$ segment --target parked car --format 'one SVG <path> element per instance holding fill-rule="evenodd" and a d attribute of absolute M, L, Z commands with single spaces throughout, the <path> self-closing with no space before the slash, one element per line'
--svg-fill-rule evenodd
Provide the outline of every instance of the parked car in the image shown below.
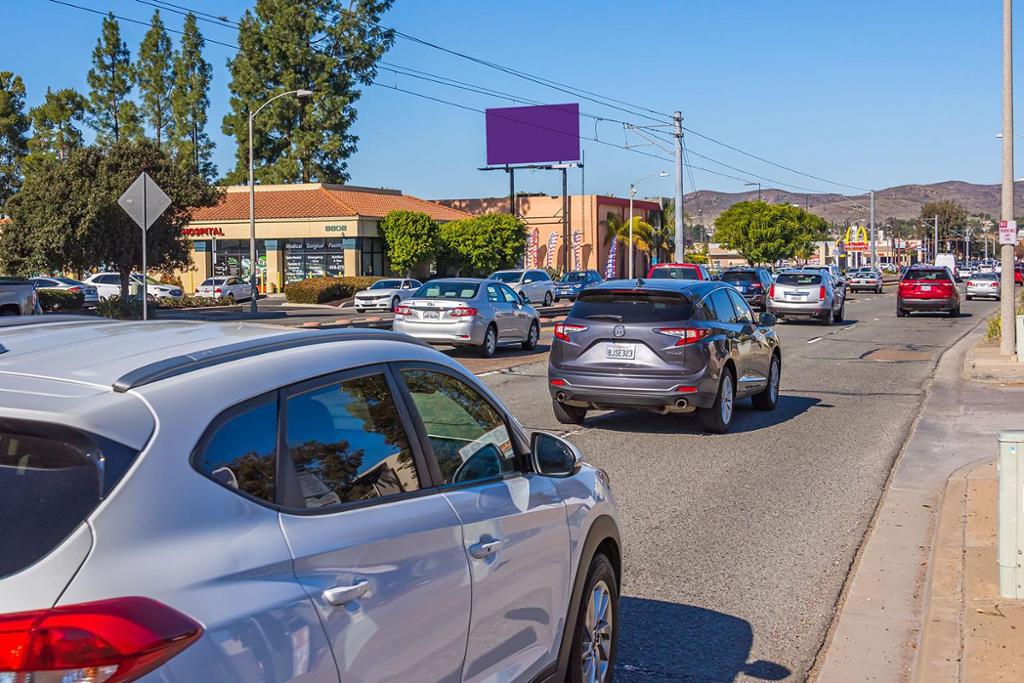
<path fill-rule="evenodd" d="M 65 291 L 71 293 L 82 293 L 83 297 L 83 306 L 87 308 L 95 307 L 98 303 L 98 293 L 96 287 L 84 283 L 74 279 L 61 276 L 41 276 L 29 279 L 35 286 L 37 290 L 54 290 Z"/>
<path fill-rule="evenodd" d="M 618 632 L 622 553 L 617 512 L 606 473 L 584 463 L 574 445 L 548 433 L 528 433 L 486 386 L 454 361 L 406 336 L 378 330 L 288 331 L 236 323 L 123 323 L 84 321 L 5 331 L 0 364 L 6 391 L 0 393 L 0 485 L 4 489 L 0 570 L 3 680 L 134 680 L 171 681 L 586 680 L 590 666 L 611 675 Z"/>
<path fill-rule="evenodd" d="M 786 271 L 779 274 L 769 291 L 767 311 L 776 315 L 778 319 L 789 318 L 807 318 L 816 319 L 828 326 L 845 318 L 845 297 L 843 291 L 837 288 L 827 270 L 811 269 L 803 269 L 798 271 Z"/>
<path fill-rule="evenodd" d="M 899 284 L 896 309 L 897 317 L 904 317 L 915 311 L 945 311 L 952 317 L 958 317 L 960 313 L 960 301 L 959 292 L 952 272 L 947 267 L 929 266 L 912 266 L 905 274 Z"/>
<path fill-rule="evenodd" d="M 1019 285 L 1024 284 L 1024 268 L 1019 264 L 1014 267 L 1014 284 Z"/>
<path fill-rule="evenodd" d="M 994 273 L 976 273 L 969 278 L 966 284 L 965 296 L 967 300 L 972 300 L 975 298 L 992 298 L 999 299 L 1001 291 L 1001 284 L 998 276 Z"/>
<path fill-rule="evenodd" d="M 205 279 L 196 289 L 196 295 L 218 299 L 223 298 L 235 301 L 250 299 L 252 290 L 249 282 L 233 276 L 219 276 Z"/>
<path fill-rule="evenodd" d="M 0 316 L 30 315 L 40 313 L 38 297 L 34 284 L 25 278 L 10 276 L 0 276 Z"/>
<path fill-rule="evenodd" d="M 100 272 L 88 276 L 84 283 L 96 287 L 99 299 L 104 299 L 114 295 L 121 295 L 121 281 L 119 273 L 105 272 Z M 163 284 L 151 277 L 147 277 L 145 281 L 147 285 L 147 294 L 151 299 L 162 298 L 172 298 L 177 299 L 183 297 L 183 290 L 177 286 Z M 132 283 L 141 288 L 143 284 L 142 274 L 134 273 L 131 276 Z"/>
<path fill-rule="evenodd" d="M 527 269 L 523 270 L 513 270 L 497 271 L 491 274 L 488 279 L 495 280 L 507 285 L 520 296 L 524 303 L 540 302 L 544 306 L 550 306 L 554 299 L 555 286 L 547 272 L 539 269 Z"/>
<path fill-rule="evenodd" d="M 647 276 L 648 279 L 670 279 L 693 280 L 711 280 L 712 277 L 705 266 L 697 264 L 683 263 L 664 263 L 652 265 L 648 271 Z"/>
<path fill-rule="evenodd" d="M 539 339 L 540 325 L 538 312 L 531 306 L 523 302 L 518 293 L 499 281 L 464 278 L 448 278 L 429 281 L 394 309 L 393 330 L 407 334 L 429 343 L 459 346 L 475 346 L 482 357 L 492 357 L 500 345 L 519 344 L 525 350 L 535 349 Z"/>
<path fill-rule="evenodd" d="M 715 282 L 665 280 L 608 281 L 583 291 L 565 320 L 556 324 L 548 365 L 549 390 L 556 419 L 565 424 L 582 424 L 589 410 L 629 408 L 650 410 L 661 413 L 696 413 L 706 430 L 719 433 L 729 430 L 736 401 L 751 396 L 757 409 L 772 410 L 777 404 L 781 371 L 781 350 L 772 315 L 763 314 L 758 318 L 733 286 Z"/>
<path fill-rule="evenodd" d="M 773 277 L 767 269 L 758 267 L 734 268 L 721 273 L 717 280 L 733 285 L 737 289 L 752 308 L 762 311 L 766 310 L 767 302 L 767 294 L 773 282 Z"/>
<path fill-rule="evenodd" d="M 555 283 L 554 300 L 556 303 L 563 299 L 568 299 L 574 301 L 582 289 L 587 287 L 604 281 L 604 279 L 596 270 L 581 270 L 579 271 L 572 271 L 565 273 L 559 281 Z"/>
<path fill-rule="evenodd" d="M 848 273 L 847 281 L 847 285 L 850 291 L 854 292 L 869 291 L 880 294 L 883 292 L 883 278 L 881 273 L 870 268 L 863 268 Z"/>
<path fill-rule="evenodd" d="M 394 311 L 395 307 L 402 301 L 411 296 L 423 285 L 419 280 L 404 278 L 390 278 L 377 281 L 367 289 L 358 291 L 354 296 L 354 304 L 356 311 L 361 313 L 369 309 L 382 309 Z"/>

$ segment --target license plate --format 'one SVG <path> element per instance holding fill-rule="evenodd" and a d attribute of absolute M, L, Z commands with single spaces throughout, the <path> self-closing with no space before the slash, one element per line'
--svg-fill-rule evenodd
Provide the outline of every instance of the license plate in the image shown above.
<path fill-rule="evenodd" d="M 923 285 L 920 287 L 921 291 L 930 291 L 932 290 L 932 286 L 930 285 Z"/>
<path fill-rule="evenodd" d="M 786 292 L 786 297 L 791 298 L 804 298 L 807 294 L 804 292 Z"/>
<path fill-rule="evenodd" d="M 439 319 L 440 315 L 438 311 L 425 311 L 421 313 L 423 319 Z"/>
<path fill-rule="evenodd" d="M 634 344 L 610 344 L 606 349 L 606 359 L 617 360 L 634 360 L 636 348 Z"/>

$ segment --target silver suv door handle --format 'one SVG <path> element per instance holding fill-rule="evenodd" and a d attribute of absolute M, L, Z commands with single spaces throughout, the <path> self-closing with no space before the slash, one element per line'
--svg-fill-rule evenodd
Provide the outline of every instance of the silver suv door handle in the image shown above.
<path fill-rule="evenodd" d="M 324 591 L 323 596 L 326 601 L 335 606 L 341 606 L 364 595 L 369 590 L 370 584 L 365 580 L 361 580 L 349 586 L 335 586 Z"/>
<path fill-rule="evenodd" d="M 481 541 L 469 547 L 469 552 L 472 557 L 476 559 L 484 559 L 496 553 L 500 548 L 502 544 L 502 540 L 492 540 L 490 541 Z"/>

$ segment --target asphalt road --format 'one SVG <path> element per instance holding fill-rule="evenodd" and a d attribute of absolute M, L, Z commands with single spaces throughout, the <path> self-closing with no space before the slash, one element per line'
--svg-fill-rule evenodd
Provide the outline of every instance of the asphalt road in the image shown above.
<path fill-rule="evenodd" d="M 593 464 L 607 469 L 622 513 L 625 553 L 617 680 L 802 680 L 823 641 L 850 565 L 879 499 L 894 460 L 910 432 L 927 382 L 939 355 L 995 308 L 995 302 L 964 301 L 960 319 L 931 314 L 896 319 L 894 293 L 850 295 L 845 322 L 830 328 L 815 324 L 783 323 L 778 326 L 783 343 L 782 395 L 776 412 L 762 413 L 740 404 L 730 435 L 703 435 L 693 418 L 628 411 L 595 414 L 580 428 L 568 430 L 553 419 L 546 387 L 546 363 L 535 362 L 484 372 L 484 378 L 527 427 L 567 434 Z M 529 358 L 547 360 L 541 349 Z M 478 374 L 486 369 L 467 358 Z"/>

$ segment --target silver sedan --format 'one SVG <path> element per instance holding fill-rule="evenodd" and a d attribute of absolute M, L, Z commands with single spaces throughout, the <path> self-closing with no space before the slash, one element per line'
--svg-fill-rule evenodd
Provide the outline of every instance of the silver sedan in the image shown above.
<path fill-rule="evenodd" d="M 393 329 L 433 344 L 477 347 L 481 356 L 491 357 L 499 345 L 516 343 L 528 350 L 535 348 L 538 342 L 540 326 L 538 312 L 523 301 L 510 287 L 497 281 L 466 278 L 450 278 L 430 281 L 421 287 L 410 297 L 395 307 Z"/>
<path fill-rule="evenodd" d="M 966 286 L 966 297 L 969 301 L 975 298 L 1000 298 L 1000 281 L 999 277 L 996 273 L 988 272 L 986 273 L 980 272 L 972 275 L 968 280 Z"/>

